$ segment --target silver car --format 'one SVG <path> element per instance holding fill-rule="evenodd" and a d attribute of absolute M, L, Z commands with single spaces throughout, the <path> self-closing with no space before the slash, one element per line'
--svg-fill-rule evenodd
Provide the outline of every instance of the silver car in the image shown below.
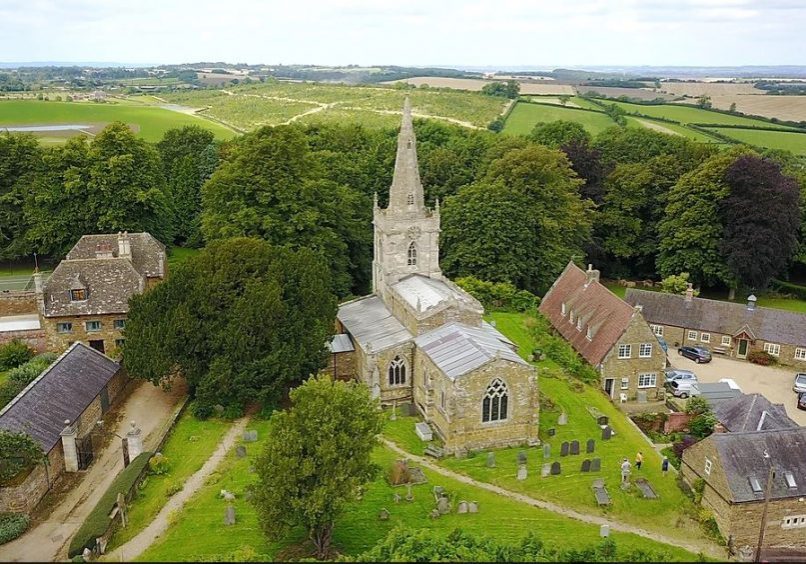
<path fill-rule="evenodd" d="M 672 380 L 674 381 L 667 382 L 666 385 L 675 397 L 679 397 L 683 399 L 690 397 L 695 397 L 700 395 L 701 393 L 695 380 Z"/>
<path fill-rule="evenodd" d="M 793 387 L 793 391 L 797 393 L 806 392 L 806 373 L 797 373 L 795 377 Z"/>
<path fill-rule="evenodd" d="M 669 382 L 677 380 L 686 380 L 696 382 L 698 381 L 696 374 L 692 371 L 688 370 L 671 368 L 664 369 L 665 374 L 665 378 L 666 382 Z"/>

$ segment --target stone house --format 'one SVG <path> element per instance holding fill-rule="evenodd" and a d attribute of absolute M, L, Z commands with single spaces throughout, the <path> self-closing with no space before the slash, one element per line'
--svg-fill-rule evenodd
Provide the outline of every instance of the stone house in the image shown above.
<path fill-rule="evenodd" d="M 147 233 L 123 233 L 116 234 L 86 235 L 81 238 L 56 268 L 46 282 L 42 282 L 41 275 L 35 273 L 34 278 L 38 307 L 45 335 L 47 351 L 61 352 L 75 342 L 83 342 L 103 353 L 111 353 L 122 348 L 125 341 L 124 332 L 130 297 L 152 287 L 165 278 L 167 271 L 165 246 Z"/>
<path fill-rule="evenodd" d="M 74 472 L 85 469 L 93 459 L 93 433 L 97 423 L 121 395 L 128 379 L 118 363 L 95 350 L 81 343 L 74 343 L 0 412 L 0 429 L 26 433 L 40 444 L 46 456 L 45 463 L 36 466 L 21 483 L 0 488 L 0 511 L 30 512 L 60 476 L 65 472 Z M 130 442 L 130 454 L 143 447 L 135 440 Z"/>
<path fill-rule="evenodd" d="M 753 351 L 766 351 L 783 364 L 806 369 L 806 314 L 757 306 L 755 296 L 749 295 L 747 305 L 693 297 L 693 290 L 690 286 L 685 295 L 680 295 L 632 289 L 627 290 L 625 300 L 632 305 L 642 305 L 644 315 L 658 336 L 663 336 L 670 346 L 698 345 L 707 347 L 714 353 L 724 355 L 729 358 L 744 360 Z"/>
<path fill-rule="evenodd" d="M 639 399 L 656 400 L 664 397 L 664 368 L 666 364 L 666 354 L 644 318 L 640 307 L 632 307 L 611 292 L 599 282 L 599 272 L 590 265 L 585 272 L 570 261 L 542 300 L 538 310 L 549 320 L 554 329 L 590 364 L 599 372 L 603 391 L 611 398 L 629 401 Z"/>
<path fill-rule="evenodd" d="M 373 294 L 340 305 L 337 318 L 337 334 L 330 343 L 331 356 L 330 369 L 338 378 L 354 378 L 370 387 L 373 396 L 386 404 L 412 404 L 442 441 L 448 453 L 459 453 L 472 449 L 537 443 L 539 408 L 536 370 L 518 356 L 511 341 L 482 319 L 484 309 L 478 301 L 442 275 L 439 264 L 440 215 L 438 202 L 433 210 L 426 207 L 419 173 L 410 106 L 407 99 L 399 136 L 394 175 L 387 208 L 381 208 L 375 199 L 373 214 L 374 233 Z"/>
<path fill-rule="evenodd" d="M 785 549 L 806 557 L 806 428 L 796 427 L 744 432 L 715 433 L 684 451 L 681 466 L 681 475 L 690 485 L 703 484 L 702 505 L 712 511 L 720 531 L 734 552 L 752 553 L 758 542 L 768 481 L 770 489 L 766 527 L 764 531 L 764 549 Z"/>

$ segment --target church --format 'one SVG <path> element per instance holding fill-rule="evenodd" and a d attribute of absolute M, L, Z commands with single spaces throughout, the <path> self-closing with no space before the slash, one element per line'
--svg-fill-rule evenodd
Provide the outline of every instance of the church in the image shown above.
<path fill-rule="evenodd" d="M 484 308 L 477 300 L 442 275 L 439 264 L 440 209 L 438 200 L 433 210 L 426 207 L 420 178 L 410 104 L 407 98 L 404 108 L 393 179 L 387 209 L 380 208 L 376 196 L 373 213 L 374 236 L 372 294 L 340 305 L 337 318 L 339 332 L 331 343 L 334 375 L 339 378 L 354 378 L 365 383 L 384 405 L 412 403 L 443 443 L 446 453 L 461 454 L 473 449 L 538 444 L 538 386 L 536 369 L 519 357 L 514 344 L 483 319 Z"/>

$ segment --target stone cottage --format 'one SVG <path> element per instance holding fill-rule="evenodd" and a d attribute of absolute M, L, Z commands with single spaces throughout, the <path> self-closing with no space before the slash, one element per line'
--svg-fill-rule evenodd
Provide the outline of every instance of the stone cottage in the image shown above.
<path fill-rule="evenodd" d="M 806 314 L 757 306 L 755 296 L 749 296 L 746 304 L 727 302 L 693 297 L 693 290 L 690 285 L 684 296 L 680 295 L 632 289 L 627 290 L 625 300 L 632 305 L 642 305 L 644 315 L 656 334 L 664 337 L 670 346 L 678 347 L 692 345 L 706 346 L 714 353 L 721 354 L 734 359 L 745 360 L 752 351 L 766 351 L 782 364 L 806 368 Z"/>
<path fill-rule="evenodd" d="M 443 442 L 447 452 L 454 453 L 475 449 L 537 443 L 539 409 L 536 370 L 518 356 L 512 343 L 492 326 L 482 320 L 483 308 L 478 301 L 443 276 L 439 264 L 440 215 L 438 201 L 432 211 L 425 204 L 423 187 L 420 180 L 410 106 L 407 99 L 404 110 L 388 207 L 383 210 L 375 200 L 373 214 L 374 234 L 373 291 L 371 295 L 341 304 L 337 315 L 339 334 L 331 341 L 332 369 L 341 378 L 355 378 L 370 387 L 373 396 L 385 404 L 402 403 L 413 404 Z"/>
<path fill-rule="evenodd" d="M 662 398 L 664 393 L 664 377 L 663 370 L 666 364 L 666 354 L 644 318 L 640 307 L 633 307 L 619 298 L 599 282 L 599 272 L 590 265 L 585 272 L 570 261 L 564 270 L 543 298 L 538 310 L 549 320 L 554 329 L 568 341 L 581 356 L 599 372 L 603 391 L 611 398 L 626 401 L 640 399 L 654 400 Z"/>
<path fill-rule="evenodd" d="M 166 277 L 167 265 L 165 246 L 148 233 L 123 233 L 116 234 L 86 235 L 80 239 L 44 283 L 40 274 L 34 274 L 36 296 L 48 351 L 61 352 L 75 342 L 82 342 L 103 353 L 111 353 L 122 348 L 129 300 L 133 295 L 144 292 Z"/>
<path fill-rule="evenodd" d="M 0 412 L 0 429 L 26 433 L 40 444 L 46 456 L 45 463 L 36 466 L 20 484 L 0 488 L 0 511 L 30 512 L 62 474 L 85 469 L 93 459 L 93 432 L 96 428 L 96 424 L 120 396 L 128 380 L 118 363 L 95 350 L 81 343 L 74 343 Z M 129 442 L 130 456 L 140 452 L 143 446 L 135 439 Z"/>

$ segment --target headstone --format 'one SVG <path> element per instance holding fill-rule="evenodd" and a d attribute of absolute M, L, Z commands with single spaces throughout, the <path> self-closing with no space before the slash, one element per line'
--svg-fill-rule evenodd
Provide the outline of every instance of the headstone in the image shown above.
<path fill-rule="evenodd" d="M 602 431 L 602 440 L 609 440 L 612 436 L 612 429 L 608 426 L 606 426 Z"/>
<path fill-rule="evenodd" d="M 578 455 L 580 452 L 580 445 L 578 440 L 575 440 L 571 442 L 570 447 L 570 454 L 573 455 Z"/>
<path fill-rule="evenodd" d="M 639 390 L 637 393 L 637 402 L 640 403 L 647 403 L 647 392 L 644 390 Z"/>
<path fill-rule="evenodd" d="M 389 520 L 390 514 L 388 510 L 384 508 L 383 508 L 379 511 L 378 518 L 378 519 L 382 521 L 386 521 Z"/>
<path fill-rule="evenodd" d="M 478 502 L 472 501 L 468 503 L 468 509 L 469 513 L 478 513 Z"/>
<path fill-rule="evenodd" d="M 468 512 L 468 505 L 466 501 L 460 501 L 458 505 L 457 512 L 459 514 L 464 514 Z"/>
<path fill-rule="evenodd" d="M 225 512 L 224 523 L 227 527 L 235 524 L 236 520 L 235 509 L 233 505 L 228 505 Z"/>
<path fill-rule="evenodd" d="M 222 489 L 220 493 L 221 497 L 227 502 L 231 502 L 235 500 L 235 495 L 232 493 L 224 489 Z"/>
<path fill-rule="evenodd" d="M 595 450 L 595 440 L 593 439 L 589 439 L 586 444 L 586 453 L 593 453 Z"/>
<path fill-rule="evenodd" d="M 599 458 L 594 458 L 591 463 L 591 467 L 590 471 L 593 472 L 597 472 L 601 471 L 601 459 Z"/>
<path fill-rule="evenodd" d="M 738 549 L 738 560 L 741 562 L 753 562 L 754 558 L 754 549 L 748 545 L 745 545 Z"/>
<path fill-rule="evenodd" d="M 560 462 L 556 461 L 552 463 L 551 468 L 551 475 L 559 475 L 561 472 L 561 467 Z"/>
<path fill-rule="evenodd" d="M 549 436 L 552 437 L 556 435 L 556 428 L 549 428 L 548 431 Z"/>
<path fill-rule="evenodd" d="M 391 415 L 390 418 L 391 421 L 395 421 L 397 418 L 396 410 L 397 408 L 396 402 L 393 402 Z"/>
<path fill-rule="evenodd" d="M 602 415 L 597 418 L 597 424 L 601 426 L 605 426 L 609 424 L 609 420 L 608 416 Z"/>
<path fill-rule="evenodd" d="M 628 479 L 626 480 L 621 482 L 620 486 L 621 490 L 626 491 L 630 490 L 631 486 L 631 484 Z"/>
<path fill-rule="evenodd" d="M 434 486 L 433 488 L 433 492 L 435 499 L 435 501 L 438 501 L 444 494 L 444 488 L 441 486 Z"/>
<path fill-rule="evenodd" d="M 246 442 L 256 442 L 258 439 L 258 434 L 256 430 L 248 430 L 243 433 L 243 441 Z"/>
<path fill-rule="evenodd" d="M 569 453 L 569 443 L 564 441 L 561 445 L 561 451 L 560 455 L 564 457 L 565 455 L 566 457 Z"/>
<path fill-rule="evenodd" d="M 581 466 L 581 471 L 584 472 L 590 472 L 591 466 L 591 461 L 588 459 L 584 459 Z"/>
<path fill-rule="evenodd" d="M 431 441 L 433 437 L 432 431 L 430 426 L 425 422 L 420 422 L 415 425 L 415 431 L 419 438 L 423 441 Z"/>
<path fill-rule="evenodd" d="M 397 504 L 399 504 L 401 500 L 401 498 L 400 494 L 396 493 L 395 493 L 393 497 L 394 502 Z"/>
<path fill-rule="evenodd" d="M 438 512 L 442 515 L 448 514 L 450 511 L 450 505 L 449 501 L 447 497 L 440 497 L 437 503 L 437 508 Z"/>
<path fill-rule="evenodd" d="M 600 537 L 604 538 L 609 537 L 610 531 L 610 526 L 606 524 L 604 524 L 600 526 Z"/>
<path fill-rule="evenodd" d="M 491 468 L 497 467 L 496 466 L 495 453 L 491 451 L 487 455 L 486 463 L 486 467 Z"/>
<path fill-rule="evenodd" d="M 517 479 L 522 481 L 523 480 L 527 479 L 528 473 L 527 466 L 525 465 L 519 465 L 517 473 Z"/>
<path fill-rule="evenodd" d="M 246 457 L 247 453 L 246 448 L 244 445 L 238 445 L 236 448 L 236 454 L 237 458 L 242 458 Z"/>
<path fill-rule="evenodd" d="M 429 517 L 432 519 L 436 519 L 440 517 L 440 513 L 437 509 L 433 509 L 429 514 Z"/>
<path fill-rule="evenodd" d="M 567 425 L 568 421 L 568 415 L 563 411 L 558 418 L 557 424 L 563 426 L 563 425 Z"/>
<path fill-rule="evenodd" d="M 407 502 L 412 502 L 414 499 L 411 482 L 406 485 L 407 489 L 407 493 L 405 498 Z"/>
<path fill-rule="evenodd" d="M 517 456 L 517 460 L 519 465 L 523 465 L 527 464 L 527 455 L 525 451 L 519 451 Z"/>
<path fill-rule="evenodd" d="M 545 463 L 542 465 L 541 476 L 542 477 L 546 477 L 550 475 L 551 467 L 551 463 Z"/>
<path fill-rule="evenodd" d="M 551 457 L 551 446 L 549 443 L 545 443 L 543 447 L 543 459 L 547 459 Z"/>

